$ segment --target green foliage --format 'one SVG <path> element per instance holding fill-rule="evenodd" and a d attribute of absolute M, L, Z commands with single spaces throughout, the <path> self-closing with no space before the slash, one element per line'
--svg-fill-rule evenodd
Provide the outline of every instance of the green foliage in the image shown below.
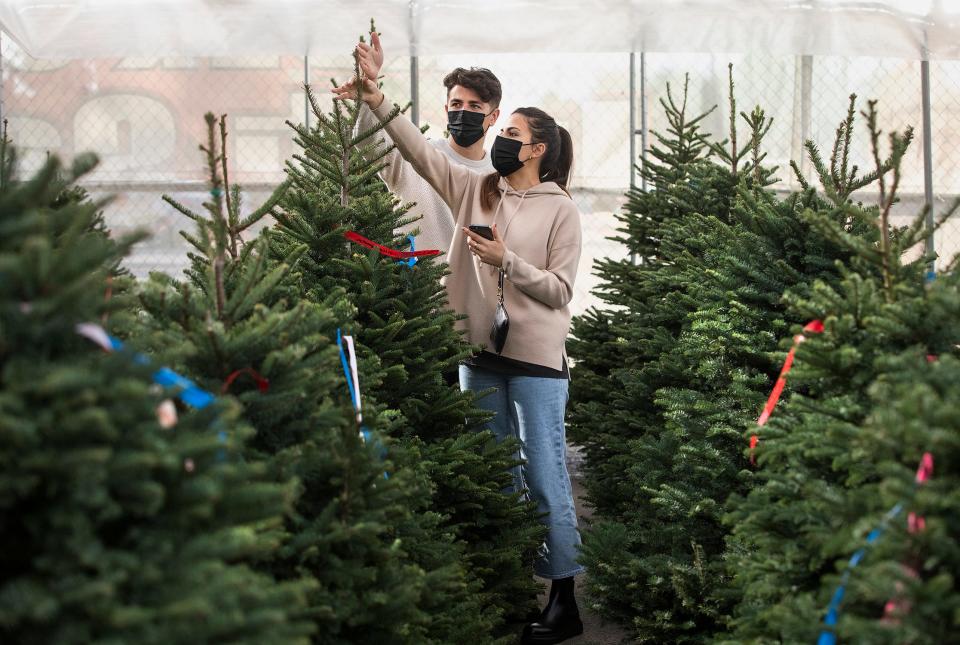
<path fill-rule="evenodd" d="M 125 352 L 106 355 L 74 331 L 78 323 L 124 318 L 130 300 L 106 295 L 120 259 L 141 236 L 111 240 L 105 236 L 97 204 L 84 199 L 73 182 L 96 164 L 92 156 L 79 157 L 67 171 L 52 157 L 32 179 L 17 181 L 13 151 L 5 140 L 0 147 L 0 447 L 0 601 L 0 637 L 5 642 L 97 643 L 102 642 L 173 643 L 188 642 L 305 643 L 313 626 L 296 617 L 305 605 L 305 585 L 279 584 L 241 563 L 265 556 L 275 546 L 269 534 L 290 504 L 292 487 L 273 483 L 260 465 L 243 462 L 238 453 L 251 428 L 240 421 L 236 404 L 225 400 L 201 410 L 180 409 L 178 424 L 169 430 L 159 425 L 156 410 L 161 401 L 176 394 L 150 385 L 152 370 Z"/>
<path fill-rule="evenodd" d="M 911 135 L 890 134 L 890 158 L 881 162 L 875 105 L 866 112 L 881 191 L 879 207 L 853 206 L 841 196 L 845 173 L 829 171 L 836 176 L 833 214 L 866 216 L 873 223 L 874 244 L 850 237 L 822 212 L 809 211 L 803 216 L 817 229 L 853 252 L 838 284 L 816 283 L 809 293 L 788 298 L 792 312 L 825 320 L 825 331 L 800 346 L 790 378 L 794 392 L 765 426 L 754 487 L 748 495 L 730 499 L 731 562 L 742 597 L 731 623 L 732 642 L 812 641 L 822 628 L 823 614 L 849 556 L 865 544 L 866 535 L 897 502 L 927 517 L 928 530 L 912 534 L 905 530 L 905 512 L 897 518 L 850 576 L 837 633 L 844 642 L 925 643 L 951 642 L 957 638 L 956 615 L 957 597 L 950 582 L 956 577 L 956 531 L 946 506 L 953 502 L 955 433 L 951 424 L 950 375 L 955 369 L 960 301 L 953 271 L 925 286 L 926 256 L 906 260 L 905 251 L 923 239 L 925 212 L 907 230 L 891 231 L 887 217 L 896 197 L 901 161 Z M 938 460 L 934 478 L 916 492 L 912 480 L 922 453 L 930 450 Z M 884 618 L 884 604 L 894 600 L 901 609 Z M 817 161 L 818 174 L 827 175 L 826 165 Z"/>
<path fill-rule="evenodd" d="M 647 166 L 649 193 L 633 191 L 621 219 L 627 245 L 639 261 L 598 262 L 602 283 L 598 293 L 612 308 L 592 311 L 575 321 L 571 354 L 578 362 L 574 380 L 571 436 L 587 450 L 588 497 L 598 510 L 598 522 L 585 540 L 584 553 L 598 610 L 632 625 L 639 642 L 709 642 L 722 630 L 739 592 L 731 586 L 726 539 L 730 529 L 723 522 L 728 495 L 745 493 L 752 485 L 743 435 L 760 410 L 783 361 L 781 341 L 806 319 L 781 301 L 785 293 L 807 294 L 816 279 L 832 285 L 841 280 L 836 261 L 849 259 L 853 251 L 836 236 L 858 243 L 878 237 L 863 213 L 835 206 L 809 189 L 781 199 L 769 189 L 775 169 L 763 167 L 762 139 L 771 126 L 761 109 L 739 113 L 751 136 L 739 150 L 734 119 L 728 139 L 716 145 L 696 127 L 704 115 L 688 118 L 684 102 L 678 105 L 668 94 L 667 109 L 671 130 L 651 152 L 657 161 Z M 845 157 L 838 162 L 838 181 L 849 182 Z M 730 115 L 737 115 L 731 79 Z M 810 213 L 822 215 L 814 225 Z"/>
<path fill-rule="evenodd" d="M 205 204 L 206 215 L 195 214 L 181 205 L 175 205 L 196 223 L 196 234 L 184 235 L 195 247 L 186 282 L 154 274 L 141 295 L 152 346 L 164 353 L 200 382 L 217 389 L 227 387 L 243 404 L 245 418 L 258 429 L 248 444 L 247 459 L 265 464 L 277 481 L 297 481 L 298 498 L 276 536 L 277 548 L 256 565 L 280 580 L 306 579 L 312 586 L 304 616 L 315 622 L 317 643 L 377 642 L 442 643 L 462 636 L 463 625 L 445 615 L 450 604 L 462 612 L 470 607 L 449 603 L 452 596 L 469 599 L 471 590 L 457 562 L 459 548 L 439 526 L 440 517 L 427 506 L 431 493 L 415 446 L 400 446 L 395 461 L 381 462 L 379 446 L 364 444 L 351 409 L 335 340 L 337 327 L 351 323 L 355 312 L 341 288 L 334 288 L 318 302 L 300 298 L 298 264 L 307 247 L 287 247 L 281 262 L 271 261 L 271 243 L 278 236 L 267 229 L 246 245 L 240 234 L 272 210 L 263 206 L 245 219 L 238 215 L 239 189 L 228 184 L 225 159 L 212 133 L 217 121 L 208 114 L 209 146 L 204 148 L 210 169 L 212 200 Z M 374 401 L 365 396 L 365 423 L 373 430 L 391 425 L 392 413 L 380 414 Z M 267 204 L 278 203 L 287 186 L 281 186 Z M 224 119 L 220 119 L 221 143 L 226 141 Z M 232 195 L 231 201 L 217 199 L 222 194 Z"/>
<path fill-rule="evenodd" d="M 300 289 L 304 297 L 314 302 L 333 290 L 342 290 L 357 313 L 347 326 L 357 340 L 360 376 L 367 398 L 391 413 L 391 422 L 382 431 L 418 452 L 432 492 L 429 507 L 439 515 L 439 528 L 452 536 L 461 552 L 457 557 L 475 591 L 448 604 L 451 621 L 478 621 L 472 632 L 476 635 L 502 630 L 504 618 L 521 618 L 535 602 L 536 589 L 529 566 L 545 531 L 536 518 L 533 506 L 501 491 L 510 484 L 508 470 L 514 463 L 513 444 L 496 445 L 490 433 L 476 430 L 485 417 L 473 404 L 473 397 L 452 384 L 459 362 L 473 351 L 456 328 L 457 316 L 449 310 L 441 281 L 447 267 L 431 258 L 421 258 L 412 266 L 348 244 L 342 235 L 350 229 L 390 247 L 402 248 L 407 244 L 393 232 L 409 220 L 405 207 L 389 194 L 376 175 L 388 150 L 378 149 L 367 140 L 381 125 L 368 132 L 356 132 L 358 106 L 335 100 L 332 113 L 323 114 L 308 88 L 316 122 L 312 128 L 291 124 L 302 152 L 286 167 L 291 187 L 283 199 L 271 252 L 278 263 L 303 244 L 307 249 L 300 264 Z M 464 612 L 456 603 L 469 603 L 473 608 Z M 388 118 L 396 118 L 401 110 L 395 109 Z"/>

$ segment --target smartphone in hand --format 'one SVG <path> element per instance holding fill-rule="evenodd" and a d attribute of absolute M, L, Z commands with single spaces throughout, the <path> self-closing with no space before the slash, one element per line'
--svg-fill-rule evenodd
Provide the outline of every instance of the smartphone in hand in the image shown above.
<path fill-rule="evenodd" d="M 487 225 L 469 225 L 468 229 L 486 239 L 493 241 L 494 237 L 493 232 L 491 227 Z"/>

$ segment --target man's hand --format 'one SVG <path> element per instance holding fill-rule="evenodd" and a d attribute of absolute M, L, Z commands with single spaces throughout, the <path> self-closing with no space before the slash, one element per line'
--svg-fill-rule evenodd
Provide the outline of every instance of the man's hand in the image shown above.
<path fill-rule="evenodd" d="M 494 240 L 489 240 L 475 233 L 466 227 L 462 228 L 466 238 L 468 249 L 484 263 L 497 267 L 502 267 L 504 256 L 506 249 L 502 239 L 498 232 L 496 224 L 493 224 L 492 229 Z"/>

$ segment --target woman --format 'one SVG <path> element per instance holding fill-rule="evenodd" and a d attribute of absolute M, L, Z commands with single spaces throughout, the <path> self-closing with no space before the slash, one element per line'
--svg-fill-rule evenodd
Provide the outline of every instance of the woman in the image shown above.
<path fill-rule="evenodd" d="M 556 643 L 583 632 L 574 595 L 574 576 L 584 571 L 576 561 L 580 542 L 570 480 L 565 465 L 565 409 L 568 396 L 568 374 L 565 347 L 570 321 L 569 307 L 581 250 L 580 214 L 565 188 L 572 164 L 572 144 L 569 133 L 539 108 L 520 108 L 511 115 L 491 151 L 495 172 L 484 177 L 452 162 L 426 139 L 415 125 L 400 115 L 385 126 L 402 155 L 450 207 L 457 225 L 448 256 L 450 274 L 445 282 L 451 307 L 468 318 L 459 322 L 473 344 L 487 346 L 498 302 L 498 285 L 502 273 L 504 302 L 509 316 L 509 333 L 499 355 L 490 347 L 460 367 L 461 389 L 476 391 L 495 389 L 494 393 L 479 400 L 480 407 L 496 413 L 489 426 L 501 440 L 511 435 L 519 440 L 525 465 L 514 470 L 514 488 L 528 491 L 546 517 L 549 533 L 534 567 L 536 575 L 552 580 L 550 600 L 538 619 L 524 628 L 524 643 Z M 362 98 L 382 121 L 393 109 L 375 83 L 364 79 Z M 374 78 L 371 48 L 361 43 L 357 48 L 361 68 L 367 79 Z M 356 98 L 355 80 L 332 91 L 341 99 Z M 490 225 L 494 237 L 491 241 L 469 230 L 468 225 Z"/>

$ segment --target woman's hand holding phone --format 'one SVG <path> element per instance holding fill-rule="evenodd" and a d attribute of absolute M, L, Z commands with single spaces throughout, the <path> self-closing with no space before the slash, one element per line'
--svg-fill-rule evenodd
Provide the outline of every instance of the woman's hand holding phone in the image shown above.
<path fill-rule="evenodd" d="M 495 240 L 491 226 L 486 225 L 469 225 L 468 228 L 473 232 L 488 240 Z"/>
<path fill-rule="evenodd" d="M 493 239 L 487 239 L 481 234 L 472 230 L 471 227 L 462 227 L 464 233 L 467 245 L 469 250 L 484 263 L 497 267 L 502 267 L 504 255 L 506 250 L 495 223 L 493 227 L 488 229 L 492 232 Z"/>

